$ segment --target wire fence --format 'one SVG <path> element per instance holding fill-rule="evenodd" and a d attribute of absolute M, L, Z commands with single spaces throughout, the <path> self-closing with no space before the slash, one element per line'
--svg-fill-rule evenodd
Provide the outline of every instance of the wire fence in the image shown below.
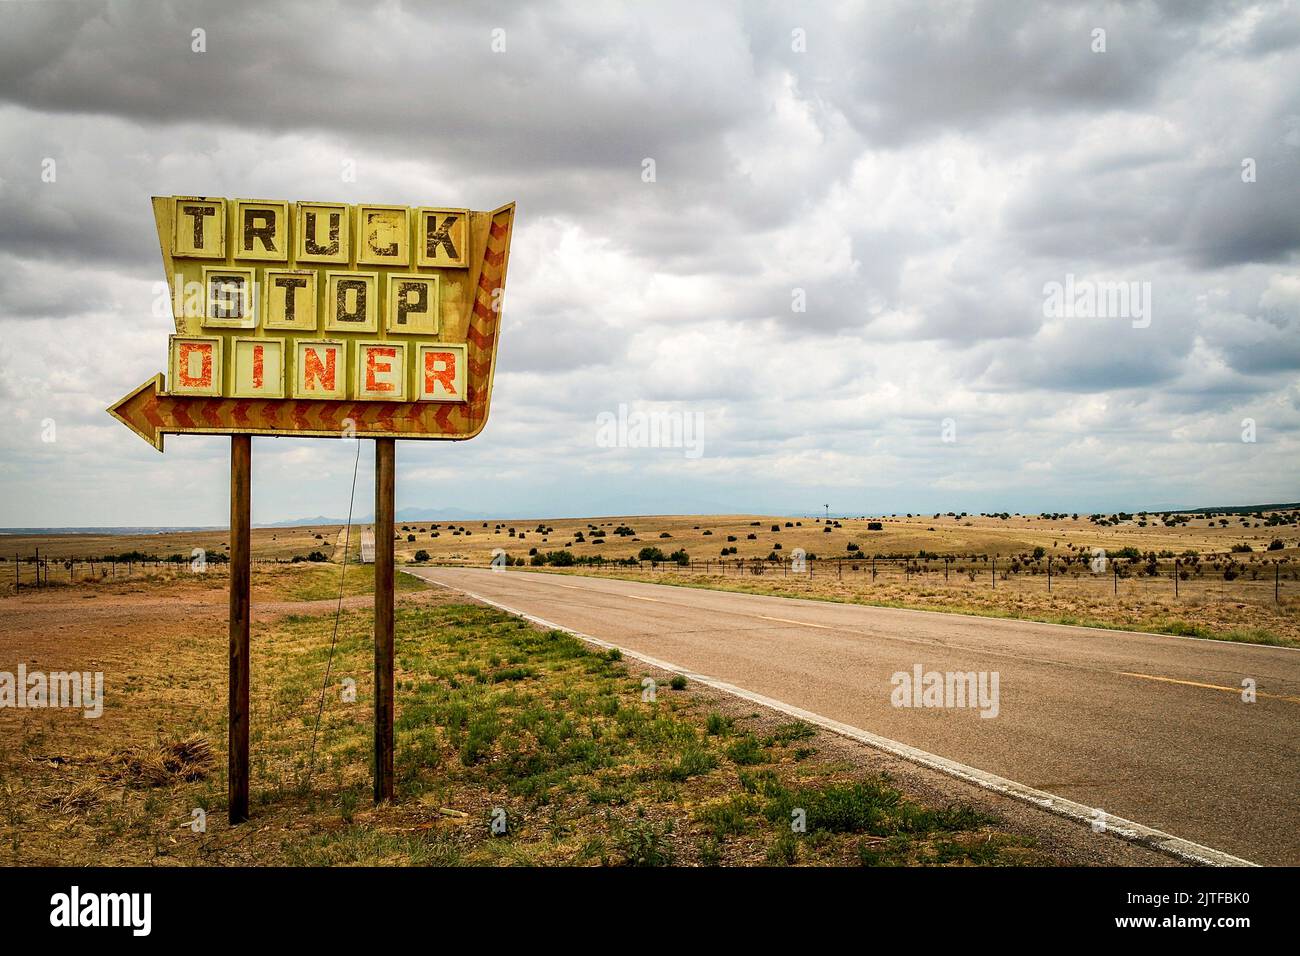
<path fill-rule="evenodd" d="M 959 586 L 1073 593 L 1186 597 L 1209 596 L 1280 602 L 1288 596 L 1300 596 L 1300 563 L 1290 557 L 1271 558 L 1264 554 L 1219 553 L 1169 558 L 1146 555 L 1090 555 L 1081 553 L 1065 556 L 887 556 L 731 558 L 664 560 L 577 561 L 565 568 L 746 579 L 831 580 L 860 585 Z M 0 557 L 0 579 L 9 592 L 89 580 L 113 580 L 161 570 L 194 571 L 194 557 L 106 556 L 99 558 L 52 558 L 35 555 Z M 224 555 L 208 553 L 202 571 L 219 573 L 226 568 Z M 297 564 L 304 558 L 254 558 L 253 566 Z M 464 567 L 468 562 L 419 562 Z"/>
<path fill-rule="evenodd" d="M 1300 594 L 1300 564 L 1288 558 L 1271 559 L 1257 555 L 1244 561 L 1236 554 L 1213 554 L 1187 558 L 1079 556 L 1030 559 L 1002 556 L 966 557 L 925 557 L 749 558 L 606 562 L 589 565 L 604 570 L 745 578 L 843 581 L 851 584 L 984 587 L 1096 593 L 1108 591 L 1114 595 L 1162 593 L 1177 598 L 1213 593 L 1217 596 L 1236 594 L 1246 599 L 1282 601 L 1288 583 L 1292 594 Z"/>
<path fill-rule="evenodd" d="M 182 571 L 199 571 L 195 559 L 188 556 L 123 558 L 111 556 L 96 558 L 69 558 L 32 556 L 0 557 L 0 588 L 10 593 L 87 581 L 127 579 L 146 573 L 165 570 Z M 201 563 L 201 570 L 208 573 L 228 570 L 228 559 L 223 555 L 207 554 Z M 303 558 L 254 558 L 253 566 L 276 565 L 301 563 Z"/>

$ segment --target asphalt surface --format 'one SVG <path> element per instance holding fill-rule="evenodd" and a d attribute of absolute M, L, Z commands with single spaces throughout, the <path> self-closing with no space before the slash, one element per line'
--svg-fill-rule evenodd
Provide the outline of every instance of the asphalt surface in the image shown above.
<path fill-rule="evenodd" d="M 1261 864 L 1300 864 L 1300 650 L 1024 622 L 819 602 L 566 575 L 481 569 L 429 568 L 415 572 L 429 581 L 476 594 L 548 621 L 929 752 Z M 981 707 L 895 707 L 895 673 L 913 674 L 917 664 L 925 671 L 998 673 L 997 716 L 980 717 Z M 1242 680 L 1254 679 L 1258 700 L 1242 702 Z"/>

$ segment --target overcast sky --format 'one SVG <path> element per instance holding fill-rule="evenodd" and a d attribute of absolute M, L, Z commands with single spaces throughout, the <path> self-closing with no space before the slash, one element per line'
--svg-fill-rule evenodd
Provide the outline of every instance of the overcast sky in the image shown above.
<path fill-rule="evenodd" d="M 510 516 L 701 512 L 1088 511 L 1300 500 L 1300 7 L 1284 3 L 661 3 L 224 3 L 0 3 L 0 526 L 225 524 L 229 442 L 221 437 L 170 437 L 161 456 L 103 410 L 164 366 L 171 319 L 153 315 L 154 284 L 163 278 L 149 196 L 191 194 L 490 208 L 519 201 L 492 413 L 484 434 L 465 444 L 405 442 L 398 446 L 398 505 Z M 356 443 L 321 439 L 254 439 L 253 521 L 346 513 Z M 620 408 L 690 416 L 700 449 L 603 447 L 596 423 Z M 1111 281 L 1136 284 L 1128 315 L 1053 313 L 1048 289 L 1072 276 L 1076 289 Z M 373 448 L 362 442 L 358 512 L 371 512 Z M 206 52 L 192 51 L 194 29 L 205 30 Z"/>

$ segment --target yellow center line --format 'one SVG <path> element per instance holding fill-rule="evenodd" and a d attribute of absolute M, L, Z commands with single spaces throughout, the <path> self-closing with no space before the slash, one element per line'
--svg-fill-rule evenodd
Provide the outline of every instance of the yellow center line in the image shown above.
<path fill-rule="evenodd" d="M 1128 672 L 1118 672 L 1123 676 L 1127 676 L 1142 679 L 1215 690 L 1236 694 L 1240 694 L 1244 688 L 1219 685 L 1173 678 L 1162 676 Z M 1273 699 L 1296 703 L 1300 703 L 1300 698 L 1284 695 L 1278 695 L 1264 692 L 1256 691 L 1256 697 Z"/>
<path fill-rule="evenodd" d="M 783 623 L 823 629 L 835 629 L 830 626 L 782 618 L 757 615 L 760 619 Z"/>

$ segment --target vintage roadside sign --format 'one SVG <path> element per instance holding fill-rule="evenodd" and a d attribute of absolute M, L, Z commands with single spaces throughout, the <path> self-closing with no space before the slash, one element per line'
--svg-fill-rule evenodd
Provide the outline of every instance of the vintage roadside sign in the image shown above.
<path fill-rule="evenodd" d="M 373 438 L 376 452 L 375 541 L 374 797 L 377 803 L 394 797 L 394 589 L 395 447 L 397 439 L 465 440 L 475 437 L 487 423 L 515 205 L 486 212 L 457 208 L 257 200 L 177 196 L 152 199 L 175 325 L 168 343 L 167 371 L 146 381 L 107 410 L 161 452 L 165 433 L 228 434 L 231 446 L 229 620 L 228 818 L 233 825 L 248 819 L 251 619 L 251 435 Z"/>
<path fill-rule="evenodd" d="M 488 212 L 451 208 L 171 196 L 152 199 L 175 325 L 169 340 L 166 372 L 147 380 L 107 410 L 161 452 L 165 433 L 227 434 L 463 440 L 477 436 L 488 418 L 514 210 L 513 203 Z"/>

